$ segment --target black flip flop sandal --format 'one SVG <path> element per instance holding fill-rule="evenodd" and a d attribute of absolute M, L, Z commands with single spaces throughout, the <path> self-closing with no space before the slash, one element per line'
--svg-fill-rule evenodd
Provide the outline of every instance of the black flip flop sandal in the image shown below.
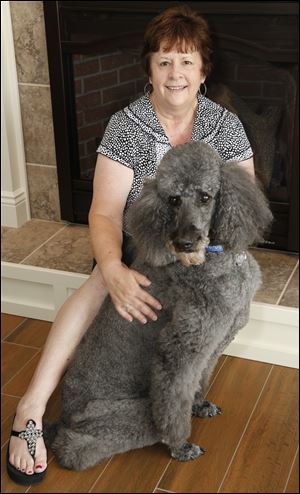
<path fill-rule="evenodd" d="M 25 485 L 35 484 L 41 482 L 45 476 L 47 469 L 40 473 L 34 473 L 29 475 L 18 470 L 9 462 L 9 444 L 8 444 L 6 461 L 7 467 L 7 472 L 10 478 L 15 482 L 20 484 Z M 27 423 L 24 431 L 17 432 L 13 430 L 11 432 L 11 436 L 15 436 L 26 440 L 28 449 L 33 459 L 35 458 L 36 442 L 38 438 L 43 436 L 43 431 L 36 428 L 36 424 L 34 420 L 30 419 Z"/>

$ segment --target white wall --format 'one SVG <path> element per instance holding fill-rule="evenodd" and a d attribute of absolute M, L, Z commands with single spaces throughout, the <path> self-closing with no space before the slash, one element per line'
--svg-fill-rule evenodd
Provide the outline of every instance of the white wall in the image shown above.
<path fill-rule="evenodd" d="M 1 4 L 1 222 L 2 226 L 15 227 L 21 227 L 26 221 L 30 220 L 30 210 L 28 190 L 22 125 L 19 96 L 16 66 L 9 1 L 2 1 Z"/>

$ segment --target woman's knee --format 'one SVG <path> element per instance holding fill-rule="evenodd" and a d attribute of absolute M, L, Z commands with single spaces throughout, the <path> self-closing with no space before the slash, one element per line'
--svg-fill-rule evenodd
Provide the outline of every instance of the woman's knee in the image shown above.
<path fill-rule="evenodd" d="M 89 291 L 103 294 L 107 295 L 108 291 L 101 273 L 96 264 L 91 274 L 84 284 L 83 284 L 81 288 L 85 288 Z"/>

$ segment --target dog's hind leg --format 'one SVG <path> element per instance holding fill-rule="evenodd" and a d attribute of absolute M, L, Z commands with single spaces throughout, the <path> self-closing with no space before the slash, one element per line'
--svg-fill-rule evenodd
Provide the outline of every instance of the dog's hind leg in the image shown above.
<path fill-rule="evenodd" d="M 52 444 L 52 448 L 60 465 L 68 469 L 80 470 L 88 468 L 102 462 L 115 454 L 151 445 L 161 440 L 152 419 L 151 409 L 149 398 L 137 398 L 111 401 L 107 400 L 95 400 L 88 403 L 84 411 L 73 415 L 67 427 L 63 425 L 58 428 L 56 437 Z"/>
<path fill-rule="evenodd" d="M 101 441 L 93 436 L 79 432 L 62 425 L 58 427 L 57 434 L 51 446 L 51 448 L 59 465 L 65 468 L 73 470 L 82 470 L 93 466 L 102 462 L 110 456 L 109 451 L 105 455 L 105 451 L 101 451 Z"/>

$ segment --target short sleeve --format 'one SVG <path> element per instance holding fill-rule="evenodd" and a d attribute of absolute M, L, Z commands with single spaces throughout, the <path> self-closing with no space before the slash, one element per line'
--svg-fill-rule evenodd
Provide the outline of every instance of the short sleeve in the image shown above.
<path fill-rule="evenodd" d="M 220 127 L 214 138 L 214 146 L 224 161 L 242 161 L 250 158 L 253 156 L 253 152 L 243 126 L 236 114 L 226 111 Z"/>
<path fill-rule="evenodd" d="M 136 151 L 136 145 L 133 138 L 132 123 L 123 111 L 119 111 L 113 115 L 110 119 L 101 142 L 96 152 L 102 154 L 132 169 L 134 168 Z"/>

